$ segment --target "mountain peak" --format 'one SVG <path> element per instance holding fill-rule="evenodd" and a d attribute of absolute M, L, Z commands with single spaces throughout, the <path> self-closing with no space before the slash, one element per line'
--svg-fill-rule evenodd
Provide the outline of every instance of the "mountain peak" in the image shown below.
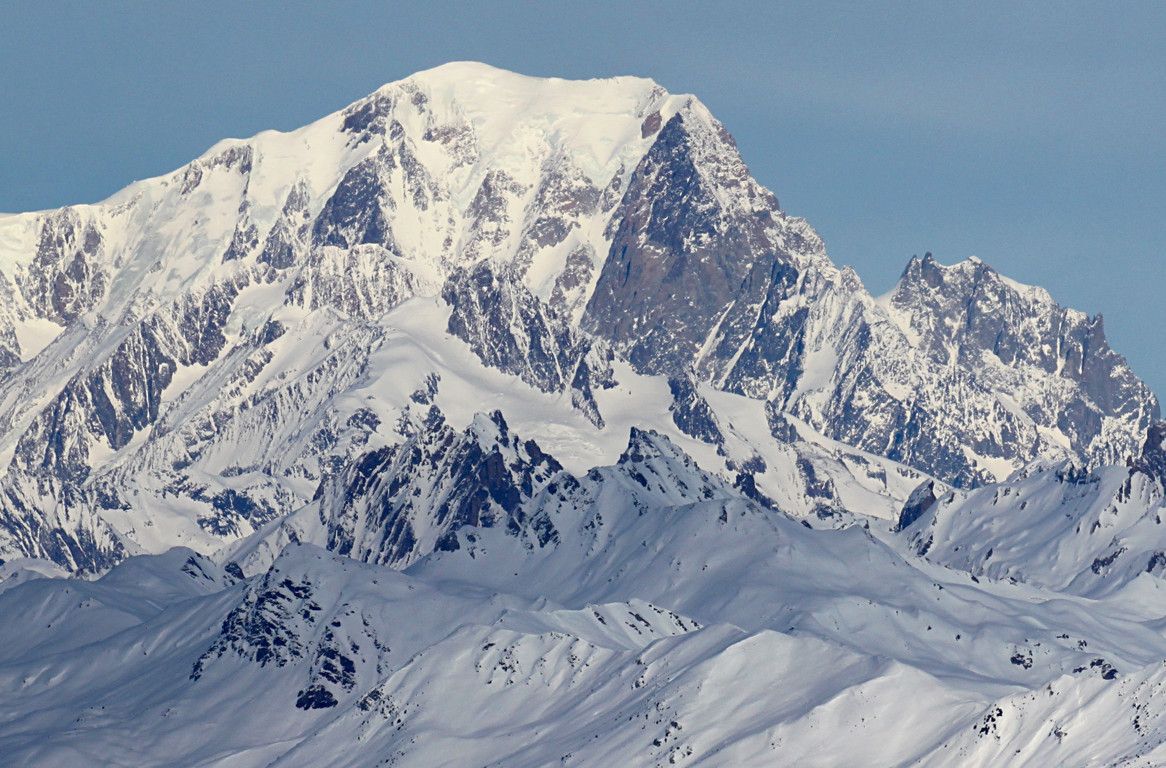
<path fill-rule="evenodd" d="M 484 62 L 472 60 L 456 60 L 443 63 L 430 68 L 413 73 L 402 79 L 386 84 L 386 86 L 408 81 L 442 81 L 465 80 L 471 78 L 512 78 L 537 79 L 495 66 Z"/>
<path fill-rule="evenodd" d="M 1001 273 L 990 264 L 978 256 L 972 255 L 962 260 L 949 264 L 941 263 L 929 250 L 922 258 L 913 255 L 905 267 L 895 290 L 899 290 L 905 283 L 923 281 L 935 287 L 942 282 L 950 284 L 954 281 L 974 280 L 978 282 L 986 280 L 1003 288 L 1031 298 L 1043 303 L 1054 304 L 1055 301 L 1045 288 L 1020 282 Z"/>
<path fill-rule="evenodd" d="M 123 764 L 365 765 L 374 755 L 399 765 L 436 765 L 452 754 L 477 765 L 831 762 L 999 764 L 1022 752 L 1031 762 L 1066 764 L 1100 732 L 1130 727 L 1120 755 L 1163 731 L 1163 718 L 1064 717 L 1042 703 L 1097 698 L 1095 684 L 1166 658 L 1150 581 L 1166 573 L 1166 528 L 1160 525 L 1166 438 L 1153 397 L 1106 344 L 1101 327 L 973 258 L 951 265 L 913 257 L 893 297 L 875 301 L 852 270 L 831 264 L 819 237 L 752 177 L 729 132 L 697 101 L 637 77 L 579 81 L 527 77 L 479 63 L 457 61 L 396 82 L 300 130 L 224 142 L 171 175 L 137 184 L 115 201 L 0 221 L 0 579 L 40 556 L 74 571 L 113 571 L 99 581 L 1 583 L 0 658 L 0 739 L 10 764 L 74 764 L 81 754 L 115 754 Z M 1041 699 L 1030 728 L 993 702 L 1002 692 Z M 1053 588 L 1081 595 L 1126 585 L 1143 590 L 1112 603 L 1061 598 Z M 983 741 L 983 761 L 951 748 L 958 733 Z"/>
<path fill-rule="evenodd" d="M 1158 406 L 1102 341 L 1100 326 L 1081 323 L 1035 290 L 1020 291 L 977 259 L 943 267 L 929 254 L 913 260 L 895 298 L 880 306 L 851 271 L 834 267 L 810 225 L 782 213 L 775 196 L 753 178 L 730 134 L 699 101 L 638 77 L 580 80 L 528 77 L 476 62 L 455 62 L 407 77 L 299 130 L 227 141 L 170 175 L 137 183 L 103 204 L 0 219 L 0 348 L 0 468 L 0 515 L 21 522 L 35 510 L 61 510 L 31 536 L 15 521 L 0 550 L 54 557 L 70 567 L 101 566 L 141 536 L 151 548 L 178 541 L 215 547 L 309 504 L 323 480 L 359 456 L 380 473 L 411 468 L 404 452 L 386 451 L 420 430 L 429 437 L 409 446 L 441 468 L 439 437 L 475 452 L 498 441 L 543 473 L 540 448 L 514 442 L 532 426 L 519 412 L 471 418 L 499 407 L 503 390 L 527 386 L 553 424 L 537 443 L 583 467 L 615 452 L 604 425 L 629 428 L 628 410 L 611 391 L 636 375 L 691 376 L 665 425 L 729 451 L 735 420 L 700 395 L 697 385 L 761 400 L 831 438 L 957 483 L 974 484 L 1001 477 L 1035 456 L 1125 460 Z M 402 412 L 417 381 L 440 367 L 451 423 Z M 173 514 L 182 536 L 145 522 L 179 496 L 191 505 Z M 669 460 L 670 448 L 644 431 L 626 453 Z M 75 553 L 52 542 L 59 527 L 76 533 Z M 422 304 L 436 311 L 423 330 L 409 318 Z M 514 379 L 508 384 L 477 375 L 479 365 Z M 430 531 L 422 509 L 413 517 L 419 538 Z M 369 546 L 378 558 L 400 553 Z M 414 551 L 403 532 L 399 552 Z"/>
<path fill-rule="evenodd" d="M 384 84 L 380 90 L 409 82 L 437 87 L 468 89 L 484 86 L 518 88 L 534 88 L 548 84 L 552 87 L 565 84 L 624 85 L 635 87 L 644 86 L 660 88 L 651 78 L 632 75 L 576 79 L 551 76 L 528 75 L 480 61 L 461 60 L 447 62 L 412 74 L 404 78 Z"/>
<path fill-rule="evenodd" d="M 461 117 L 470 121 L 486 143 L 496 145 L 521 139 L 526 132 L 543 133 L 560 141 L 576 143 L 599 142 L 611 149 L 631 137 L 620 119 L 635 119 L 635 129 L 640 129 L 639 121 L 658 111 L 666 119 L 682 108 L 695 104 L 695 98 L 689 95 L 672 95 L 651 79 L 633 76 L 581 79 L 529 76 L 475 61 L 458 61 L 441 65 L 383 85 L 371 94 L 342 110 L 345 115 L 369 101 L 377 102 L 403 93 L 417 109 L 439 118 Z"/>

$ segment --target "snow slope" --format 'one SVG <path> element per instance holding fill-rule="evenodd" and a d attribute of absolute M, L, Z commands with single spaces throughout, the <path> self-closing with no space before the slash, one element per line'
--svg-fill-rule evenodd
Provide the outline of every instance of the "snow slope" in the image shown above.
<path fill-rule="evenodd" d="M 458 547 L 424 556 L 403 572 L 353 561 L 308 544 L 292 545 L 247 580 L 233 562 L 222 568 L 188 550 L 129 560 L 96 582 L 39 578 L 0 593 L 0 610 L 37 618 L 34 632 L 7 630 L 0 682 L 5 690 L 0 746 L 18 764 L 83 765 L 99 754 L 110 765 L 550 765 L 837 765 L 861 756 L 874 764 L 1008 764 L 1013 746 L 1072 765 L 1095 764 L 1161 749 L 1148 699 L 1165 650 L 1161 589 L 1098 602 L 1005 582 L 980 581 L 899 554 L 857 526 L 819 531 L 734 494 L 658 434 L 635 433 L 619 462 L 537 493 L 555 537 L 537 544 L 538 524 L 458 528 Z M 1081 712 L 1072 707 L 1076 690 L 1089 693 Z"/>

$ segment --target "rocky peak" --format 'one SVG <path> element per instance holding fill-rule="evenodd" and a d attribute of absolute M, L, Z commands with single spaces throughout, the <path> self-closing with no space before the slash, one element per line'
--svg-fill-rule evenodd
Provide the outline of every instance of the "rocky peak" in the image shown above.
<path fill-rule="evenodd" d="M 735 311 L 741 313 L 763 301 L 773 282 L 788 283 L 802 259 L 794 253 L 807 244 L 782 238 L 790 228 L 773 195 L 751 179 L 729 134 L 702 109 L 692 105 L 667 121 L 634 172 L 614 221 L 610 250 L 583 318 L 583 327 L 607 339 L 639 369 L 649 373 L 680 373 L 689 368 L 715 327 L 736 321 Z"/>
<path fill-rule="evenodd" d="M 721 498 L 731 498 L 739 496 L 725 481 L 701 469 L 692 458 L 665 435 L 654 430 L 631 427 L 627 446 L 614 467 L 615 473 L 623 478 L 623 485 L 639 500 L 648 499 L 657 504 L 682 504 Z"/>
<path fill-rule="evenodd" d="M 1131 474 L 1135 472 L 1143 474 L 1159 482 L 1166 489 L 1166 421 L 1156 421 L 1148 428 L 1146 438 L 1140 455 L 1131 460 Z"/>
<path fill-rule="evenodd" d="M 901 510 L 893 530 L 897 532 L 901 532 L 912 525 L 934 506 L 938 499 L 936 492 L 936 484 L 934 480 L 929 480 L 922 483 L 913 491 Z"/>
<path fill-rule="evenodd" d="M 365 454 L 336 476 L 325 481 L 316 497 L 328 529 L 328 549 L 364 561 L 401 566 L 435 550 L 458 550 L 458 532 L 465 527 L 503 527 L 518 535 L 529 531 L 529 522 L 523 507 L 562 467 L 532 440 L 523 440 L 511 431 L 501 413 L 477 414 L 469 426 L 460 433 L 451 428 L 435 405 L 430 407 L 422 428 L 416 429 L 403 443 Z M 553 539 L 553 528 L 541 528 L 532 533 L 541 545 Z"/>
<path fill-rule="evenodd" d="M 1160 413 L 1156 397 L 1133 373 L 1124 359 L 1107 345 L 1101 315 L 1092 316 L 1058 305 L 1046 290 L 1013 282 L 976 257 L 951 266 L 943 266 L 929 252 L 922 259 L 912 258 L 887 304 L 891 312 L 916 347 L 938 366 L 960 365 L 974 372 L 988 365 L 1001 365 L 1011 371 L 1008 395 L 1039 421 L 1047 419 L 1066 434 L 1087 461 L 1114 463 L 1133 450 L 1137 435 Z M 1056 379 L 1066 379 L 1076 386 L 1060 389 L 1073 395 L 1055 407 L 1061 413 L 1051 417 L 1038 414 L 1049 406 L 1022 388 L 1036 386 L 1041 378 L 1047 380 L 1046 388 L 1055 388 Z M 1106 418 L 1126 423 L 1128 434 L 1120 446 L 1095 444 Z"/>
<path fill-rule="evenodd" d="M 1098 394 L 1097 403 L 1106 406 L 1112 404 L 1097 379 L 1108 378 L 1113 369 L 1124 368 L 1124 361 L 1107 347 L 1100 315 L 1092 317 L 1057 304 L 1046 290 L 1012 281 L 975 256 L 952 266 L 941 265 L 929 252 L 921 259 L 912 257 L 888 302 L 895 312 L 906 320 L 907 330 L 937 363 L 946 364 L 959 357 L 974 365 L 985 352 L 1012 367 L 1030 365 L 1045 372 L 1081 381 Z M 1121 370 L 1123 378 L 1133 379 L 1127 370 Z"/>

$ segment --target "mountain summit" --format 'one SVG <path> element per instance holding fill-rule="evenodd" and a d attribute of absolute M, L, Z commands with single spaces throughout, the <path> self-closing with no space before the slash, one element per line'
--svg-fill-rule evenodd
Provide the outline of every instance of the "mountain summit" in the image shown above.
<path fill-rule="evenodd" d="M 626 374 L 688 378 L 762 402 L 775 431 L 788 414 L 818 433 L 964 487 L 993 481 L 1036 458 L 1070 458 L 1092 466 L 1134 456 L 1159 405 L 1105 340 L 1100 321 L 1060 307 L 1044 292 L 1017 285 L 977 260 L 945 268 L 930 258 L 912 260 L 889 297 L 871 298 L 853 271 L 832 265 L 817 234 L 752 178 L 728 132 L 697 99 L 638 78 L 573 81 L 524 77 L 480 64 L 457 63 L 414 74 L 300 130 L 225 141 L 174 173 L 133 184 L 103 203 L 0 218 L 0 519 L 0 553 L 49 558 L 66 567 L 103 568 L 129 552 L 241 537 L 305 504 L 321 480 L 367 443 L 394 444 L 404 399 L 455 348 L 572 408 L 588 422 L 582 444 L 612 445 L 602 434 L 622 406 L 603 404 L 603 391 L 631 383 Z M 492 396 L 472 380 L 459 393 L 470 410 L 494 408 Z M 404 318 L 428 317 L 423 337 L 403 331 Z M 603 460 L 605 451 L 582 448 L 583 463 Z"/>

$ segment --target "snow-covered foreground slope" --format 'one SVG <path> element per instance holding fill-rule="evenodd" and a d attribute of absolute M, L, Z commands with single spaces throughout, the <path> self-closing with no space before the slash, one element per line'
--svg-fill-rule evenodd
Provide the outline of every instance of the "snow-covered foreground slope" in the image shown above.
<path fill-rule="evenodd" d="M 0 750 L 17 764 L 302 766 L 437 765 L 835 765 L 848 763 L 998 765 L 1036 754 L 1064 765 L 1102 764 L 1158 750 L 1162 731 L 1150 700 L 1166 654 L 1162 625 L 1166 596 L 1156 587 L 1093 601 L 1014 584 L 980 581 L 900 555 L 859 527 L 818 530 L 735 495 L 659 435 L 638 432 L 616 463 L 570 482 L 562 471 L 538 490 L 543 514 L 508 525 L 456 528 L 457 545 L 420 558 L 403 571 L 353 561 L 309 544 L 291 545 L 248 579 L 234 561 L 223 567 L 188 550 L 130 559 L 97 582 L 37 578 L 0 593 L 0 612 L 28 619 L 5 627 L 0 664 Z"/>
<path fill-rule="evenodd" d="M 1163 527 L 1166 474 L 1166 424 L 1160 423 L 1150 430 L 1142 455 L 1125 467 L 1106 467 L 1091 471 L 1069 464 L 1034 463 L 1005 482 L 964 494 L 921 489 L 899 534 L 913 550 L 931 560 L 969 573 L 1038 584 L 1054 589 L 1093 596 L 1111 593 L 1138 579 L 1156 579 L 1166 572 L 1166 532 Z"/>

